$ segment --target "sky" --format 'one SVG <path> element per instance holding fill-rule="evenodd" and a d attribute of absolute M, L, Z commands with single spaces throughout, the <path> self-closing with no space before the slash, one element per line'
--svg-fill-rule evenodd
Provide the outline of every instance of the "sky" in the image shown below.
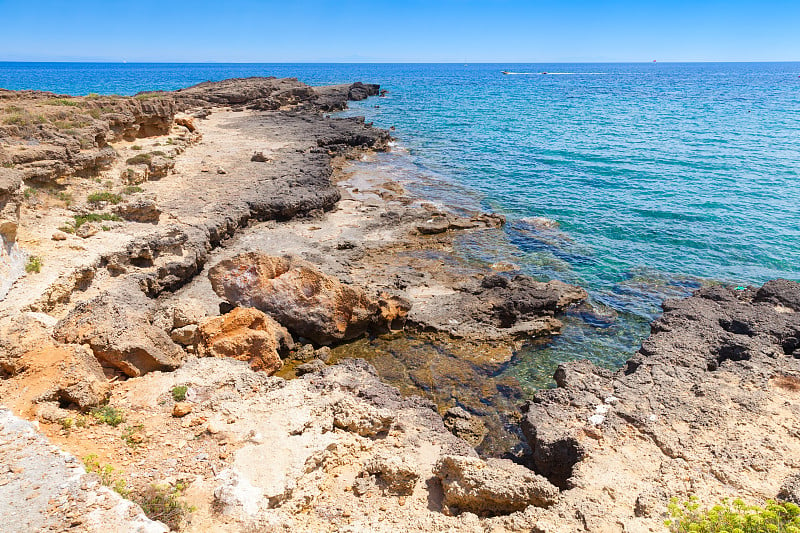
<path fill-rule="evenodd" d="M 57 1 L 53 0 L 0 1 L 0 61 L 257 62 L 576 62 L 663 61 L 800 61 L 800 0 L 657 1 L 639 0 L 389 0 L 355 1 L 288 0 L 274 1 L 234 0 L 223 1 L 141 0 L 120 2 L 112 0 Z"/>

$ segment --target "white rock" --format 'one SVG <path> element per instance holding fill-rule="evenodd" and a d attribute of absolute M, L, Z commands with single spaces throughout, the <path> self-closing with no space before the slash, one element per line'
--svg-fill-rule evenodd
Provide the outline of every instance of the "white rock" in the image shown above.
<path fill-rule="evenodd" d="M 588 420 L 592 425 L 598 426 L 603 423 L 603 422 L 605 418 L 604 416 L 599 414 L 595 414 L 595 415 L 590 416 Z"/>

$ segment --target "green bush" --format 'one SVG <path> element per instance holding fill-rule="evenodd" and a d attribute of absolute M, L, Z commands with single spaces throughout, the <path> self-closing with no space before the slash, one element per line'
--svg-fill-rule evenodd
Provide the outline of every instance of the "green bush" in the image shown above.
<path fill-rule="evenodd" d="M 126 160 L 126 164 L 131 165 L 144 164 L 148 164 L 152 161 L 152 156 L 148 153 L 142 153 L 144 154 L 139 154 Z"/>
<path fill-rule="evenodd" d="M 124 194 L 128 195 L 136 193 L 143 192 L 142 188 L 138 186 L 126 186 L 123 190 Z"/>
<path fill-rule="evenodd" d="M 186 515 L 194 511 L 193 507 L 179 499 L 185 489 L 183 484 L 179 483 L 175 486 L 153 484 L 143 491 L 138 491 L 131 495 L 131 499 L 138 504 L 150 519 L 160 521 L 167 525 L 172 531 L 180 528 Z"/>
<path fill-rule="evenodd" d="M 89 213 L 85 215 L 74 215 L 74 229 L 78 228 L 85 223 L 90 222 L 113 221 L 121 221 L 122 219 L 118 216 L 113 214 L 105 213 Z"/>
<path fill-rule="evenodd" d="M 76 100 L 54 98 L 55 99 L 49 99 L 45 101 L 45 105 L 66 106 L 71 106 L 73 107 L 81 105 Z"/>
<path fill-rule="evenodd" d="M 87 472 L 97 474 L 100 478 L 103 485 L 112 489 L 123 497 L 127 497 L 129 493 L 127 489 L 125 480 L 119 479 L 116 477 L 114 468 L 107 464 L 100 464 L 97 454 L 91 454 L 83 458 L 83 462 Z"/>
<path fill-rule="evenodd" d="M 180 386 L 176 386 L 171 390 L 173 398 L 176 402 L 184 401 L 185 399 L 188 388 L 185 384 Z"/>
<path fill-rule="evenodd" d="M 671 533 L 800 533 L 800 507 L 792 503 L 768 500 L 764 506 L 748 505 L 738 498 L 732 501 L 726 499 L 710 509 L 701 510 L 697 498 L 693 496 L 687 501 L 680 503 L 674 498 L 669 505 L 670 518 L 665 523 Z"/>
<path fill-rule="evenodd" d="M 97 408 L 92 411 L 92 415 L 99 421 L 109 425 L 115 427 L 125 421 L 123 410 L 107 405 Z"/>
<path fill-rule="evenodd" d="M 119 204 L 122 200 L 122 196 L 105 191 L 103 192 L 96 192 L 92 193 L 87 197 L 87 201 L 94 204 L 102 202 L 107 202 L 113 204 Z"/>
<path fill-rule="evenodd" d="M 41 258 L 37 256 L 30 256 L 27 261 L 25 267 L 25 271 L 28 273 L 39 273 L 43 265 L 43 262 Z"/>

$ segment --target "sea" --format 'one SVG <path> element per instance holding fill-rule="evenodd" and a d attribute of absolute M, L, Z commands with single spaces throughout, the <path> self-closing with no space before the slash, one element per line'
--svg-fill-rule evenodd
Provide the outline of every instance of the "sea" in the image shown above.
<path fill-rule="evenodd" d="M 545 280 L 554 278 L 582 286 L 590 293 L 590 304 L 567 315 L 563 334 L 548 342 L 528 345 L 492 376 L 518 380 L 526 394 L 552 384 L 552 372 L 560 362 L 584 357 L 609 368 L 618 367 L 637 350 L 666 299 L 686 296 L 703 285 L 718 283 L 745 286 L 780 277 L 800 281 L 800 63 L 650 63 L 622 64 L 166 64 L 0 63 L 0 88 L 35 89 L 67 94 L 132 94 L 144 90 L 175 89 L 203 81 L 252 76 L 295 77 L 310 84 L 350 83 L 357 80 L 382 84 L 387 96 L 353 103 L 345 115 L 360 115 L 383 128 L 394 127 L 395 149 L 356 164 L 361 172 L 381 173 L 404 184 L 413 194 L 458 212 L 491 211 L 507 216 L 505 230 L 493 239 L 471 233 L 459 239 L 457 251 L 473 262 L 512 262 L 523 273 Z"/>

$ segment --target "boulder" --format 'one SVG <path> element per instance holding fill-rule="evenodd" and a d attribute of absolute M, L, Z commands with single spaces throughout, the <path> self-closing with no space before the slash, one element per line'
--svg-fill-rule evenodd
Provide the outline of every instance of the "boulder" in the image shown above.
<path fill-rule="evenodd" d="M 379 478 L 388 493 L 403 495 L 411 494 L 420 476 L 418 469 L 407 457 L 403 457 L 396 455 L 389 456 L 381 455 L 377 455 L 368 460 L 364 468 L 366 472 Z"/>
<path fill-rule="evenodd" d="M 173 370 L 182 363 L 183 353 L 163 330 L 152 325 L 150 308 L 151 302 L 140 292 L 133 290 L 129 292 L 106 293 L 76 305 L 55 327 L 54 336 L 60 342 L 89 345 L 96 358 L 106 365 L 116 368 L 132 378 L 157 370 Z"/>
<path fill-rule="evenodd" d="M 102 224 L 95 222 L 87 222 L 82 224 L 77 228 L 75 233 L 77 236 L 85 239 L 93 236 L 97 234 L 102 231 Z"/>
<path fill-rule="evenodd" d="M 318 344 L 329 344 L 354 338 L 364 333 L 367 329 L 381 321 L 381 311 L 378 303 L 372 300 L 360 289 L 346 285 L 336 278 L 323 273 L 307 262 L 295 257 L 277 257 L 250 251 L 219 263 L 210 270 L 209 276 L 214 292 L 232 303 L 259 309 L 269 314 L 294 334 L 307 338 Z"/>
<path fill-rule="evenodd" d="M 377 408 L 369 404 L 357 401 L 347 396 L 335 403 L 332 408 L 334 418 L 333 422 L 335 427 L 367 437 L 372 437 L 389 429 L 394 422 L 394 417 L 390 411 Z"/>
<path fill-rule="evenodd" d="M 273 374 L 283 366 L 278 352 L 292 348 L 293 342 L 288 332 L 273 319 L 257 309 L 237 307 L 223 316 L 211 318 L 201 323 L 198 332 L 199 337 L 198 352 L 200 356 L 227 357 L 249 362 L 251 368 Z"/>
<path fill-rule="evenodd" d="M 547 507 L 555 503 L 559 494 L 558 489 L 544 478 L 522 466 L 505 459 L 491 459 L 484 461 L 478 458 L 447 455 L 441 458 L 434 467 L 434 473 L 442 483 L 444 499 L 443 503 L 453 512 L 469 512 L 482 516 L 491 516 L 510 513 L 523 510 L 529 506 Z"/>
<path fill-rule="evenodd" d="M 147 198 L 136 198 L 116 206 L 115 205 L 114 212 L 125 220 L 146 223 L 157 223 L 160 217 L 161 211 L 154 200 Z"/>

